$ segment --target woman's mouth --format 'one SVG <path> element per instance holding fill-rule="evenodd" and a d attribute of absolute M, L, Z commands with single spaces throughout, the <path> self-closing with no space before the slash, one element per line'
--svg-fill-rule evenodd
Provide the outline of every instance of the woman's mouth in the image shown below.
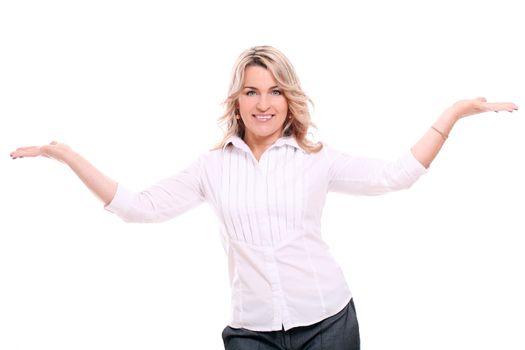
<path fill-rule="evenodd" d="M 274 117 L 274 114 L 255 114 L 251 116 L 255 117 L 258 121 L 264 122 L 268 121 Z"/>

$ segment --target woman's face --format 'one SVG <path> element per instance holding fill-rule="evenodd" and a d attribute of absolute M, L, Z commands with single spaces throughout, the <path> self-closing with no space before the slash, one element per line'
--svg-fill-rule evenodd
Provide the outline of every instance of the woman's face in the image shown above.
<path fill-rule="evenodd" d="M 238 106 L 240 114 L 245 126 L 245 130 L 244 141 L 250 146 L 256 144 L 262 144 L 267 145 L 271 144 L 281 136 L 284 125 L 288 112 L 288 103 L 283 93 L 279 87 L 270 71 L 260 66 L 248 66 L 245 71 L 245 79 L 242 92 L 238 99 Z"/>

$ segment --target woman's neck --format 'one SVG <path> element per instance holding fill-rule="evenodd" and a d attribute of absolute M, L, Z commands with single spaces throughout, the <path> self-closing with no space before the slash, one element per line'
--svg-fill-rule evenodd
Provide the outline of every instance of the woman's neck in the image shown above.
<path fill-rule="evenodd" d="M 248 146 L 257 160 L 258 161 L 264 152 L 280 138 L 280 133 L 275 135 L 271 135 L 271 137 L 259 137 L 252 135 L 245 135 L 244 141 Z"/>

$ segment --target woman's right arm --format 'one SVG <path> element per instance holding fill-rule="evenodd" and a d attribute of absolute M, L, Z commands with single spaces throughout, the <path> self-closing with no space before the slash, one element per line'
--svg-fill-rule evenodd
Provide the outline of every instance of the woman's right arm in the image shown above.
<path fill-rule="evenodd" d="M 24 147 L 17 149 L 9 155 L 14 159 L 26 157 L 33 157 L 42 156 L 54 159 L 67 164 L 93 193 L 107 205 L 111 202 L 114 197 L 117 190 L 117 182 L 116 182 L 102 173 L 78 153 L 74 152 L 69 146 L 53 141 L 49 145 Z"/>
<path fill-rule="evenodd" d="M 53 141 L 50 145 L 19 148 L 10 154 L 13 159 L 17 158 L 42 156 L 50 158 L 66 163 L 95 195 L 103 201 L 106 209 L 114 213 L 127 222 L 160 222 L 177 216 L 203 202 L 205 198 L 201 178 L 203 157 L 179 173 L 160 181 L 141 192 L 137 193 L 128 190 L 102 173 L 81 156 L 66 145 Z"/>

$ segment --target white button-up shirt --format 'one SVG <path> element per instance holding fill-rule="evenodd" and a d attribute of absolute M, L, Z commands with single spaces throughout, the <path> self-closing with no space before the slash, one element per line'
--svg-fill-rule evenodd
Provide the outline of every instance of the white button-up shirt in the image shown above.
<path fill-rule="evenodd" d="M 232 137 L 223 149 L 209 151 L 184 171 L 159 182 L 143 192 L 134 193 L 119 185 L 115 197 L 106 208 L 127 221 L 136 222 L 158 222 L 172 218 L 205 201 L 212 206 L 219 218 L 221 238 L 228 260 L 230 281 L 232 293 L 230 327 L 262 331 L 278 330 L 313 324 L 337 313 L 351 300 L 351 294 L 341 270 L 321 236 L 321 215 L 327 192 L 332 191 L 360 195 L 374 195 L 410 187 L 427 170 L 409 152 L 395 162 L 351 156 L 337 151 L 325 145 L 319 153 L 306 153 L 292 137 L 282 137 L 263 153 L 259 161 L 240 137 Z"/>

